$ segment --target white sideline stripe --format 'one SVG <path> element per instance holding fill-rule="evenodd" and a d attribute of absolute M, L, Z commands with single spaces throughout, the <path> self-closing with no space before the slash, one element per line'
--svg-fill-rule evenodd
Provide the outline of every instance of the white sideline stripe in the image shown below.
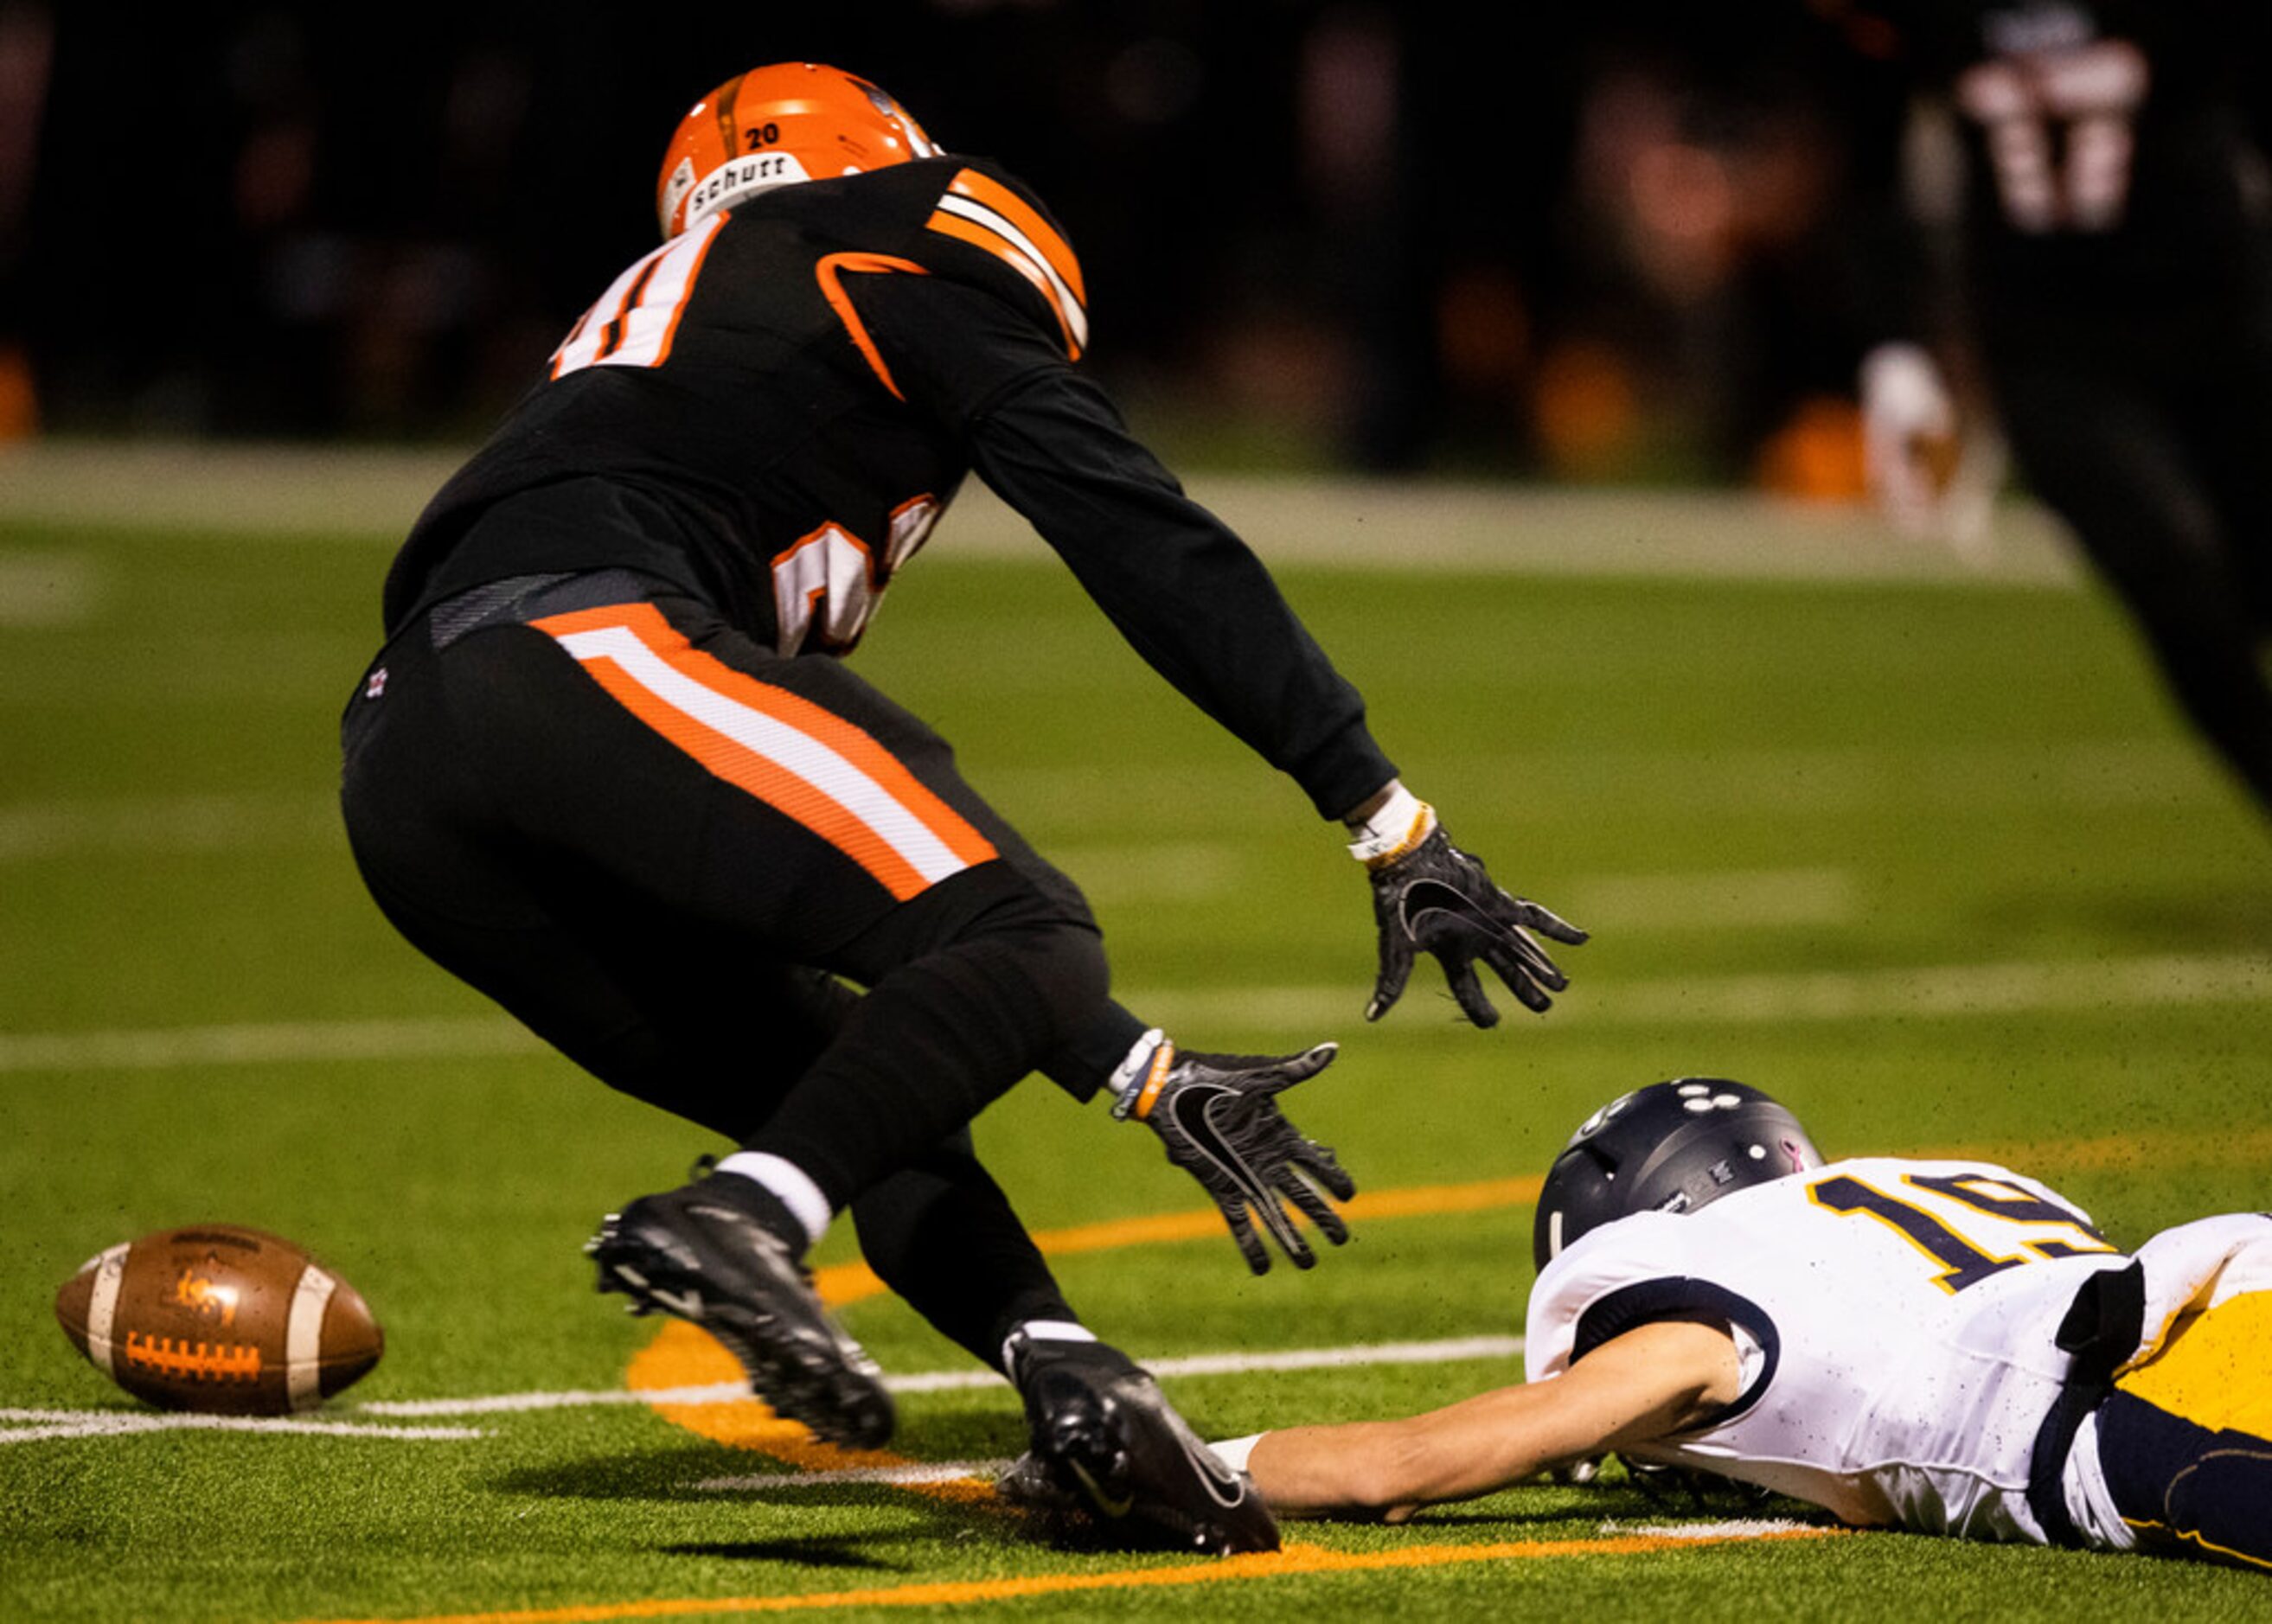
<path fill-rule="evenodd" d="M 1873 971 L 1674 978 L 1609 985 L 1584 981 L 1582 963 L 1565 959 L 1581 978 L 1545 1018 L 1557 1025 L 1747 1024 L 1900 1017 L 1950 1018 L 2096 1008 L 2149 1008 L 2272 1002 L 2272 956 L 2244 954 L 1899 968 Z M 542 1054 L 545 1047 L 515 1022 L 500 1017 L 297 1023 L 0 1036 L 0 1074 L 173 1069 L 214 1064 L 295 1063 Z M 1364 987 L 1355 982 L 1334 986 L 1266 986 L 1123 992 L 1122 1001 L 1172 1026 L 1230 1025 L 1275 1032 L 1347 1026 L 1361 1006 Z M 1417 972 L 1405 1002 L 1424 1009 L 1429 995 L 1424 975 Z"/>
<path fill-rule="evenodd" d="M 961 871 L 968 865 L 901 802 L 858 766 L 826 744 L 780 719 L 706 687 L 665 661 L 628 627 L 612 626 L 558 635 L 556 640 L 580 662 L 606 659 L 648 693 L 703 727 L 763 757 L 840 806 L 907 861 L 926 882 L 935 883 Z"/>
<path fill-rule="evenodd" d="M 319 1435 L 416 1441 L 476 1441 L 489 1434 L 471 1427 L 377 1426 L 356 1422 L 182 1413 L 149 1413 L 0 1408 L 0 1444 L 123 1436 L 164 1431 L 214 1431 L 277 1435 Z"/>
<path fill-rule="evenodd" d="M 1992 549 L 1983 557 L 1899 534 L 1860 504 L 1814 504 L 1715 488 L 1604 492 L 1502 481 L 1226 474 L 1192 469 L 1185 484 L 1271 563 L 1312 562 L 1353 570 L 1577 577 L 1938 583 L 1947 586 L 2075 590 L 2088 577 L 2062 525 L 2038 504 L 2019 500 L 1998 505 Z M 439 487 L 475 449 L 224 443 L 188 440 L 78 441 L 51 437 L 0 448 L 0 519 L 126 525 L 393 548 Z M 942 568 L 962 557 L 1050 561 L 1050 551 L 1017 512 L 975 482 L 957 498 L 943 534 Z"/>
<path fill-rule="evenodd" d="M 1485 1335 L 1431 1341 L 1396 1342 L 1334 1347 L 1212 1353 L 1145 1360 L 1145 1367 L 1162 1378 L 1440 1362 L 1520 1356 L 1524 1345 L 1520 1336 Z M 744 1384 L 732 1382 L 664 1389 L 579 1390 L 508 1394 L 452 1399 L 375 1401 L 352 1406 L 357 1414 L 398 1418 L 464 1416 L 615 1405 L 699 1406 L 747 1402 L 751 1395 Z M 886 1376 L 886 1386 L 894 1393 L 926 1393 L 1000 1386 L 1004 1378 L 989 1369 L 953 1369 Z"/>

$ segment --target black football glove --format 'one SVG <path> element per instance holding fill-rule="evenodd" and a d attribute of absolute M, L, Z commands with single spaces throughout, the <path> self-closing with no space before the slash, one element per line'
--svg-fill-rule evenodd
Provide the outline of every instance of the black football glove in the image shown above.
<path fill-rule="evenodd" d="M 1275 1096 L 1323 1069 L 1337 1054 L 1337 1045 L 1326 1042 L 1297 1055 L 1278 1058 L 1183 1053 L 1162 1036 L 1143 1077 L 1120 1095 L 1114 1114 L 1142 1121 L 1162 1138 L 1170 1160 L 1191 1173 L 1215 1202 L 1253 1274 L 1267 1273 L 1272 1260 L 1255 1226 L 1256 1219 L 1298 1268 L 1314 1267 L 1316 1255 L 1285 1207 L 1290 1202 L 1335 1246 L 1348 1240 L 1347 1225 L 1316 1187 L 1345 1202 L 1356 1194 L 1356 1185 L 1328 1148 L 1307 1138 L 1283 1115 Z"/>
<path fill-rule="evenodd" d="M 1478 960 L 1491 967 L 1525 1007 L 1542 1013 L 1569 983 L 1530 932 L 1573 946 L 1587 942 L 1588 934 L 1535 903 L 1510 896 L 1492 881 L 1479 860 L 1457 848 L 1424 806 L 1425 837 L 1389 853 L 1368 856 L 1360 845 L 1351 848 L 1368 866 L 1379 936 L 1379 966 L 1376 987 L 1365 1010 L 1366 1020 L 1378 1021 L 1401 997 L 1417 951 L 1433 955 L 1443 966 L 1453 995 L 1468 1018 L 1482 1029 L 1496 1025 L 1499 1013 L 1484 995 L 1475 966 Z"/>

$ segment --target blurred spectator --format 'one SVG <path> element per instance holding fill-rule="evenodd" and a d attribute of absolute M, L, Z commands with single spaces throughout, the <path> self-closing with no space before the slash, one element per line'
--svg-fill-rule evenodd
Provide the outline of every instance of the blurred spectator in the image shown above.
<path fill-rule="evenodd" d="M 1835 180 L 1812 108 L 1780 77 L 1798 18 L 1784 0 L 1697 9 L 1663 0 L 1608 0 L 1579 11 L 1463 11 L 1358 0 L 1204 7 L 1190 0 L 863 0 L 799 19 L 701 12 L 663 31 L 624 30 L 618 12 L 580 0 L 537 8 L 469 0 L 438 34 L 364 9 L 226 3 L 110 27 L 100 9 L 0 0 L 0 281 L 56 430 L 461 438 L 485 429 L 625 257 L 651 240 L 652 174 L 665 132 L 722 64 L 797 56 L 856 68 L 920 106 L 943 142 L 978 155 L 1014 151 L 1095 268 L 1099 330 L 1092 362 L 1181 459 L 1321 458 L 1379 471 L 1461 470 L 1593 479 L 1705 475 L 1835 488 L 1852 403 L 1820 355 L 1826 280 L 1807 264 L 1809 219 Z"/>
<path fill-rule="evenodd" d="M 24 295 L 30 238 L 31 183 L 37 166 L 53 47 L 53 20 L 48 6 L 10 0 L 0 5 L 0 443 L 28 437 L 38 428 L 39 411 L 31 361 L 26 346 L 27 302 Z"/>

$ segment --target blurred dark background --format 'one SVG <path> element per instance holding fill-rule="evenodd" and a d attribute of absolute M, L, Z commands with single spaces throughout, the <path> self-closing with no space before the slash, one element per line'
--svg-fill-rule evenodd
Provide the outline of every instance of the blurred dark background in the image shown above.
<path fill-rule="evenodd" d="M 950 149 L 996 157 L 1038 188 L 1069 228 L 1091 279 L 1096 367 L 1170 453 L 1233 465 L 1480 473 L 1581 480 L 1710 478 L 1841 496 L 1860 479 L 1850 406 L 1857 347 L 1849 278 L 1826 244 L 1850 167 L 1899 111 L 1802 0 L 1496 8 L 1293 0 L 849 0 L 829 6 L 635 9 L 576 3 L 420 9 L 221 4 L 116 12 L 60 0 L 0 0 L 0 435 L 160 435 L 430 442 L 477 437 L 617 269 L 652 244 L 654 168 L 682 110 L 725 77 L 767 60 L 826 60 L 883 83 Z"/>

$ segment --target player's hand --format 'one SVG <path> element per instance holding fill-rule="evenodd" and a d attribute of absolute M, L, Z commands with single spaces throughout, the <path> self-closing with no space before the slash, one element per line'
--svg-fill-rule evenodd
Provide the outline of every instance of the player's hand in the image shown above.
<path fill-rule="evenodd" d="M 1899 342 L 1879 345 L 1864 358 L 1859 376 L 1866 482 L 1878 508 L 1904 534 L 1947 540 L 1976 562 L 1985 555 L 1996 495 L 2006 472 L 2002 441 L 1983 422 L 1968 423 L 1937 362 L 1919 346 Z"/>
<path fill-rule="evenodd" d="M 1162 1036 L 1143 1078 L 1122 1094 L 1114 1114 L 1142 1121 L 1161 1137 L 1170 1160 L 1192 1174 L 1216 1203 L 1253 1274 L 1267 1273 L 1272 1263 L 1257 1224 L 1299 1269 L 1314 1267 L 1317 1256 L 1286 1208 L 1290 1202 L 1334 1246 L 1348 1240 L 1347 1225 L 1319 1189 L 1345 1202 L 1356 1194 L 1356 1185 L 1328 1148 L 1307 1137 L 1287 1119 L 1278 1105 L 1278 1094 L 1322 1070 L 1335 1056 L 1338 1046 L 1328 1041 L 1296 1055 L 1279 1058 L 1185 1053 Z"/>
<path fill-rule="evenodd" d="M 1534 902 L 1512 897 L 1492 881 L 1480 860 L 1453 845 L 1425 803 L 1416 803 L 1417 813 L 1401 838 L 1384 845 L 1379 837 L 1353 844 L 1351 853 L 1365 861 L 1372 888 L 1379 952 L 1378 979 L 1364 1017 L 1377 1022 L 1400 1000 L 1418 953 L 1432 955 L 1443 967 L 1452 995 L 1467 1017 L 1478 1027 L 1490 1028 L 1500 1017 L 1484 994 L 1475 965 L 1487 965 L 1526 1008 L 1543 1013 L 1568 981 L 1532 932 L 1572 946 L 1587 942 L 1588 934 Z"/>
<path fill-rule="evenodd" d="M 1944 501 L 1958 451 L 1956 407 L 1938 366 L 1923 349 L 1910 343 L 1888 343 L 1872 349 L 1863 361 L 1860 376 L 1865 474 L 1872 495 L 1895 527 L 1910 535 L 1934 533 L 1942 523 Z"/>

